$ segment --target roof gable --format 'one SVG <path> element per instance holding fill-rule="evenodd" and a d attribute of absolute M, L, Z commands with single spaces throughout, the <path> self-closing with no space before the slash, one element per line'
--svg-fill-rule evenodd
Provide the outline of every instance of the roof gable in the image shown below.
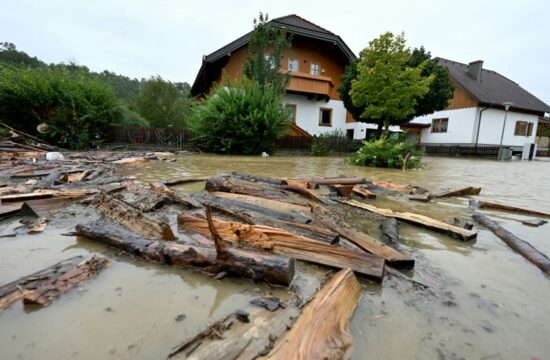
<path fill-rule="evenodd" d="M 468 74 L 468 64 L 461 63 L 441 58 L 437 58 L 440 65 L 444 66 L 448 69 L 450 77 L 455 81 L 476 100 L 483 104 L 502 106 L 506 102 L 513 102 L 512 108 L 520 110 L 525 110 L 544 113 L 545 112 L 550 112 L 550 107 L 545 103 L 524 89 L 518 84 L 498 73 L 492 70 L 482 69 L 479 82 Z"/>
<path fill-rule="evenodd" d="M 284 25 L 289 25 L 294 26 L 305 29 L 319 32 L 329 34 L 335 35 L 335 34 L 307 20 L 295 14 L 289 15 L 273 19 L 272 18 L 272 22 L 278 23 Z"/>

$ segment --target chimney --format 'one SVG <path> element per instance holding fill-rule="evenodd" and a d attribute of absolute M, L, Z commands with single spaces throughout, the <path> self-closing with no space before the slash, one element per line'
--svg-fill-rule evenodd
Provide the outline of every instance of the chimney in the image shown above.
<path fill-rule="evenodd" d="M 483 64 L 483 60 L 478 60 L 476 61 L 470 62 L 468 65 L 468 70 L 467 72 L 470 77 L 477 81 L 481 81 L 481 72 Z"/>

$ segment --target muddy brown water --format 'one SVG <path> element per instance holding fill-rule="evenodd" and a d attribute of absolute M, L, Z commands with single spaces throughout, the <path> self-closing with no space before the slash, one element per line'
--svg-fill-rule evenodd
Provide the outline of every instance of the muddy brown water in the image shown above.
<path fill-rule="evenodd" d="M 92 242 L 60 235 L 73 229 L 76 223 L 88 221 L 96 216 L 76 203 L 59 211 L 44 233 L 0 238 L 0 285 L 78 254 L 106 254 L 114 260 L 97 278 L 62 296 L 45 309 L 27 310 L 19 303 L 0 313 L 0 359 L 163 359 L 172 347 L 208 324 L 245 305 L 253 298 L 266 295 L 285 296 L 286 291 L 242 279 L 225 279 L 221 282 L 203 274 L 137 261 Z M 480 227 L 477 242 L 465 243 L 418 227 L 400 224 L 401 241 L 411 250 L 416 260 L 416 268 L 408 274 L 429 285 L 429 290 L 417 289 L 402 281 L 388 276 L 381 286 L 362 279 L 363 295 L 352 319 L 353 347 L 348 355 L 355 359 L 550 359 L 550 281 L 533 265 L 514 252 L 490 232 Z M 439 158 L 426 158 L 423 170 L 403 172 L 396 170 L 363 168 L 346 165 L 343 158 L 281 157 L 264 158 L 199 155 L 178 156 L 176 163 L 153 162 L 123 171 L 138 176 L 142 182 L 185 176 L 211 175 L 234 170 L 270 176 L 331 176 L 346 174 L 418 185 L 431 189 L 445 188 L 457 185 L 482 186 L 481 198 L 550 212 L 550 162 L 508 162 Z M 445 198 L 427 204 L 408 202 L 398 194 L 389 194 L 374 201 L 376 205 L 401 210 L 407 209 L 441 219 L 470 218 L 467 198 Z M 546 254 L 550 254 L 550 224 L 535 228 L 524 226 L 518 220 L 532 218 L 498 211 L 486 211 L 490 216 Z M 378 236 L 377 218 L 349 208 L 343 214 L 364 230 Z M 299 277 L 317 279 L 327 269 L 300 264 Z M 177 187 L 185 191 L 201 190 L 203 183 Z M 0 222 L 0 231 L 9 231 L 16 220 Z"/>

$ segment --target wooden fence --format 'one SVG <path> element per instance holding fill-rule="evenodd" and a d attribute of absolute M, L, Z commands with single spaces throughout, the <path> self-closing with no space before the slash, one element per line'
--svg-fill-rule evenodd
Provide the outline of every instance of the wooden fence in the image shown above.
<path fill-rule="evenodd" d="M 424 148 L 426 154 L 436 156 L 446 156 L 469 157 L 494 158 L 498 157 L 499 146 L 490 146 L 486 145 L 482 146 L 468 145 L 425 145 Z"/>

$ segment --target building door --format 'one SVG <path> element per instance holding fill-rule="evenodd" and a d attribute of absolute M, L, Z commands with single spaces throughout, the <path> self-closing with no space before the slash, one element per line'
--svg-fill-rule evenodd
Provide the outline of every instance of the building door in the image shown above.
<path fill-rule="evenodd" d="M 352 140 L 354 137 L 354 129 L 347 129 L 346 134 L 347 138 L 350 140 Z"/>

